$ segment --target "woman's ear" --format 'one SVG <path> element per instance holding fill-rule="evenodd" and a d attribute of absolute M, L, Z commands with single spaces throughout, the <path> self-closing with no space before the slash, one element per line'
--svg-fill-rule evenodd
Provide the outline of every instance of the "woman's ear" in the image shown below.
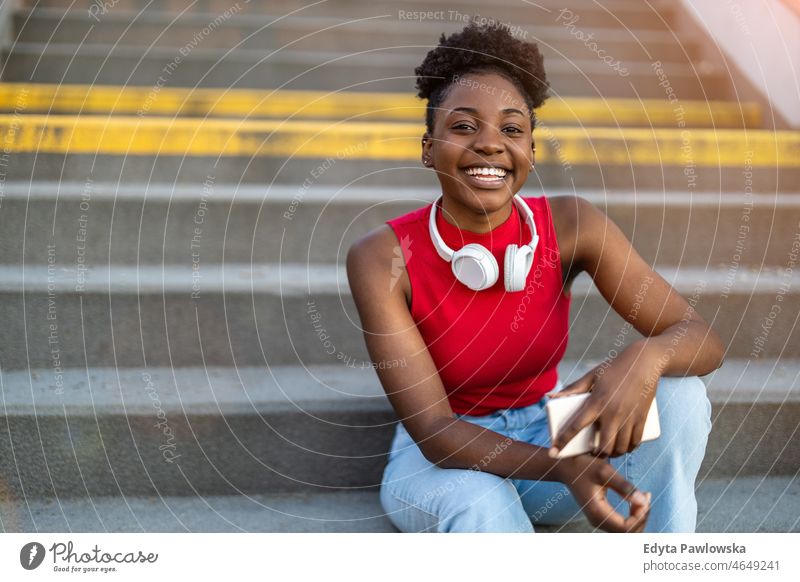
<path fill-rule="evenodd" d="M 531 169 L 533 169 L 535 164 L 535 157 L 536 149 L 535 140 L 532 139 L 531 147 L 532 149 L 531 165 Z"/>
<path fill-rule="evenodd" d="M 425 167 L 433 167 L 432 154 L 432 141 L 429 134 L 426 131 L 421 138 L 422 152 L 422 162 Z"/>

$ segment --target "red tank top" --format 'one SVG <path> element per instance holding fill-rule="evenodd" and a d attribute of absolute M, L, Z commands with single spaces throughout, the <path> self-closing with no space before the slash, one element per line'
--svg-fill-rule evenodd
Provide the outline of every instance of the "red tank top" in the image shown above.
<path fill-rule="evenodd" d="M 411 313 L 438 370 L 452 408 L 457 414 L 486 415 L 499 409 L 524 407 L 536 403 L 557 384 L 556 367 L 566 350 L 568 340 L 570 296 L 563 295 L 560 257 L 549 203 L 545 197 L 522 197 L 531 209 L 540 239 L 534 254 L 533 264 L 522 292 L 507 292 L 504 287 L 503 272 L 505 250 L 508 244 L 524 244 L 530 241 L 530 231 L 514 203 L 509 218 L 490 232 L 479 234 L 457 228 L 443 218 L 441 208 L 437 205 L 436 223 L 442 238 L 454 251 L 470 243 L 480 243 L 492 252 L 498 263 L 500 274 L 494 286 L 481 291 L 473 291 L 455 279 L 450 264 L 439 256 L 430 238 L 428 222 L 433 203 L 388 221 L 399 241 L 411 285 Z"/>

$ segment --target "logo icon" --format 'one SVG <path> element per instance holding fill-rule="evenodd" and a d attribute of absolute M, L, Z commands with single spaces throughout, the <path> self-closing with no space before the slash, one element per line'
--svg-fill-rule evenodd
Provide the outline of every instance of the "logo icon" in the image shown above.
<path fill-rule="evenodd" d="M 410 247 L 412 242 L 408 235 L 404 235 L 400 242 L 400 246 L 395 246 L 393 250 L 394 255 L 392 261 L 391 270 L 390 291 L 393 290 L 396 284 L 399 280 L 401 278 L 406 261 L 410 261 L 412 254 Z"/>
<path fill-rule="evenodd" d="M 27 570 L 33 570 L 40 566 L 45 557 L 45 549 L 43 545 L 37 542 L 29 542 L 23 546 L 20 552 L 20 562 L 23 568 Z"/>

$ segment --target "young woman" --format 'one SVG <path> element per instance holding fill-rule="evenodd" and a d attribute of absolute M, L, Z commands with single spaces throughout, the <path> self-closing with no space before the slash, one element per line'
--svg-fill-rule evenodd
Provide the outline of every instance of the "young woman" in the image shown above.
<path fill-rule="evenodd" d="M 352 246 L 347 257 L 348 278 L 364 330 L 368 350 L 373 362 L 404 359 L 405 367 L 376 366 L 379 378 L 399 418 L 381 486 L 381 504 L 400 531 L 533 532 L 535 524 L 563 524 L 584 513 L 593 526 L 616 532 L 694 532 L 697 510 L 694 487 L 711 426 L 711 406 L 699 377 L 721 366 L 724 349 L 718 336 L 695 310 L 637 254 L 621 231 L 605 214 L 581 197 L 518 197 L 534 163 L 534 110 L 546 99 L 547 83 L 538 46 L 515 39 L 502 27 L 472 25 L 440 41 L 415 71 L 420 97 L 428 100 L 426 131 L 422 138 L 422 163 L 437 172 L 442 195 L 432 204 L 396 218 L 367 234 Z M 567 347 L 571 282 L 585 270 L 609 305 L 643 335 L 565 388 L 555 370 Z M 544 405 L 549 398 L 589 391 L 585 403 L 551 444 Z M 554 456 L 580 429 L 595 422 L 599 427 L 599 445 L 593 452 L 560 459 Z M 641 442 L 644 420 L 655 397 L 662 431 L 658 439 Z M 401 252 L 404 264 L 398 280 L 397 258 Z"/>

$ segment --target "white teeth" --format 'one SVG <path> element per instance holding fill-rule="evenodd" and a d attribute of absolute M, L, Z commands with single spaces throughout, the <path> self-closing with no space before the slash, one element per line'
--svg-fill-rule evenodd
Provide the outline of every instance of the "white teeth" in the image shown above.
<path fill-rule="evenodd" d="M 467 174 L 474 176 L 493 176 L 504 177 L 507 173 L 505 169 L 500 168 L 486 167 L 473 167 L 465 169 Z"/>

